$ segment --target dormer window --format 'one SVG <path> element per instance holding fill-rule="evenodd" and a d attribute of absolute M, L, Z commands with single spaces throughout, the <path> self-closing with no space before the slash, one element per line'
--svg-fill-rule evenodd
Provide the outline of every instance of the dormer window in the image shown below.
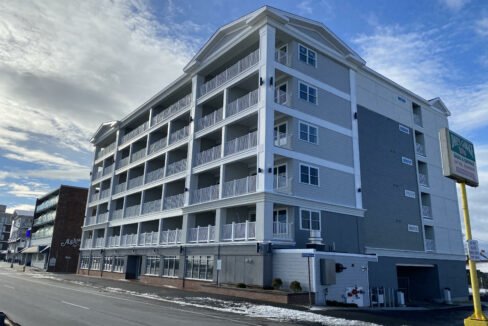
<path fill-rule="evenodd" d="M 316 52 L 300 44 L 299 45 L 299 60 L 315 67 L 316 67 Z"/>

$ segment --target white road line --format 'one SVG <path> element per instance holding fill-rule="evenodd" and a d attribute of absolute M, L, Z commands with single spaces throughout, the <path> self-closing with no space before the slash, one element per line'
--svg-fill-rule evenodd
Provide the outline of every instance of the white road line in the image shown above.
<path fill-rule="evenodd" d="M 6 285 L 3 285 L 4 287 L 14 290 L 16 289 L 12 286 Z"/>
<path fill-rule="evenodd" d="M 73 306 L 88 310 L 90 310 L 90 308 L 75 304 L 65 301 L 61 301 L 61 303 L 62 303 Z"/>

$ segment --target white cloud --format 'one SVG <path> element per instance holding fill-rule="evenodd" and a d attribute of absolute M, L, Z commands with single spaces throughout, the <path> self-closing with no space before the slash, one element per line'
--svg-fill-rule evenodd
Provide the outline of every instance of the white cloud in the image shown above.
<path fill-rule="evenodd" d="M 475 30 L 477 33 L 478 34 L 483 37 L 488 37 L 488 17 L 484 17 L 482 18 L 476 22 L 475 26 Z"/>
<path fill-rule="evenodd" d="M 295 6 L 298 8 L 300 14 L 304 14 L 311 15 L 313 12 L 313 4 L 308 0 L 304 0 L 300 2 Z"/>
<path fill-rule="evenodd" d="M 19 205 L 8 206 L 6 210 L 7 213 L 12 213 L 16 210 L 30 211 L 34 211 L 35 207 L 35 205 L 25 204 L 17 204 Z"/>
<path fill-rule="evenodd" d="M 10 183 L 6 186 L 10 189 L 6 192 L 17 197 L 35 198 L 39 197 L 43 195 L 49 191 L 48 185 L 31 182 L 27 182 L 23 184 L 14 183 Z"/>
<path fill-rule="evenodd" d="M 448 9 L 452 11 L 456 11 L 456 12 L 460 10 L 470 2 L 470 0 L 439 0 L 440 3 Z"/>

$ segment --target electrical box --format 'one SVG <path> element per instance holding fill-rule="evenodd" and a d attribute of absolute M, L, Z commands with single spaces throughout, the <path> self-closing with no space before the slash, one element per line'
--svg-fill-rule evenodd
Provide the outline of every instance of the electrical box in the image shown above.
<path fill-rule="evenodd" d="M 322 257 L 319 261 L 320 267 L 320 279 L 321 285 L 331 285 L 336 284 L 336 265 L 335 260 L 329 259 L 322 259 Z"/>

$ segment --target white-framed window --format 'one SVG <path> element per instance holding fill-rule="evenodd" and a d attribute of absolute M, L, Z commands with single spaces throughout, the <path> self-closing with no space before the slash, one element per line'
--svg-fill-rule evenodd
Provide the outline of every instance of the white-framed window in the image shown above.
<path fill-rule="evenodd" d="M 274 166 L 273 171 L 273 185 L 275 189 L 277 189 L 282 188 L 287 186 L 287 164 L 285 163 L 283 164 Z"/>
<path fill-rule="evenodd" d="M 213 278 L 214 260 L 213 256 L 188 256 L 186 260 L 186 277 L 189 278 L 208 280 L 212 280 Z"/>
<path fill-rule="evenodd" d="M 320 212 L 318 211 L 311 210 L 305 209 L 300 209 L 300 229 L 303 230 L 321 230 Z"/>
<path fill-rule="evenodd" d="M 80 269 L 89 269 L 90 263 L 90 257 L 88 256 L 82 256 L 80 260 Z"/>
<path fill-rule="evenodd" d="M 97 256 L 96 257 L 92 257 L 91 265 L 90 269 L 93 270 L 100 270 L 101 266 L 101 257 Z"/>
<path fill-rule="evenodd" d="M 103 270 L 106 271 L 112 271 L 113 265 L 113 257 L 111 256 L 106 256 L 105 258 L 104 256 L 103 266 Z"/>
<path fill-rule="evenodd" d="M 318 144 L 318 129 L 317 127 L 307 123 L 300 121 L 299 124 L 299 139 L 314 144 Z"/>
<path fill-rule="evenodd" d="M 145 266 L 145 275 L 159 275 L 160 265 L 160 257 L 158 256 L 148 256 L 146 257 Z"/>
<path fill-rule="evenodd" d="M 300 44 L 298 45 L 299 59 L 300 61 L 306 63 L 315 67 L 317 66 L 317 56 L 316 52 Z"/>
<path fill-rule="evenodd" d="M 317 97 L 318 91 L 317 93 L 317 88 L 309 85 L 303 82 L 299 82 L 299 98 L 303 100 L 307 101 L 313 104 L 317 104 Z"/>
<path fill-rule="evenodd" d="M 275 146 L 283 146 L 287 145 L 287 122 L 285 122 L 274 126 L 274 142 Z"/>
<path fill-rule="evenodd" d="M 163 259 L 163 267 L 162 276 L 169 277 L 177 277 L 179 272 L 179 256 L 164 256 Z"/>
<path fill-rule="evenodd" d="M 319 169 L 316 167 L 311 166 L 304 164 L 300 164 L 300 182 L 303 183 L 312 185 L 319 186 Z"/>
<path fill-rule="evenodd" d="M 120 256 L 116 257 L 114 257 L 114 266 L 113 270 L 114 272 L 118 272 L 120 273 L 124 271 L 124 264 L 125 260 L 124 257 Z"/>
<path fill-rule="evenodd" d="M 276 52 L 276 61 L 284 65 L 288 65 L 288 45 L 286 44 L 277 49 Z"/>

